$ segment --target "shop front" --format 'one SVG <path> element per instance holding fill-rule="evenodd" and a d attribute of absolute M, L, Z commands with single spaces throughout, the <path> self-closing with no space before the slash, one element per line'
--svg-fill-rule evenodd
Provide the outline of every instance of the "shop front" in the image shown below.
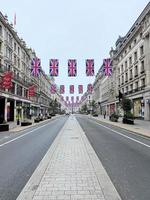
<path fill-rule="evenodd" d="M 144 102 L 143 98 L 139 98 L 137 99 L 133 99 L 133 113 L 135 118 L 144 119 L 145 106 L 145 102 Z"/>

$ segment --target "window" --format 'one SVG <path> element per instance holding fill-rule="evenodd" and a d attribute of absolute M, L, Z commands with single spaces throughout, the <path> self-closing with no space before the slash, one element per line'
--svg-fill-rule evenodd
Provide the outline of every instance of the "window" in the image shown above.
<path fill-rule="evenodd" d="M 124 76 L 122 76 L 122 84 L 124 84 Z"/>
<path fill-rule="evenodd" d="M 133 84 L 131 84 L 130 87 L 130 91 L 134 90 L 133 89 Z"/>
<path fill-rule="evenodd" d="M 145 78 L 144 78 L 142 79 L 141 80 L 141 87 L 145 87 Z"/>
<path fill-rule="evenodd" d="M 126 60 L 125 62 L 125 70 L 127 70 L 128 66 L 128 64 Z"/>
<path fill-rule="evenodd" d="M 139 81 L 135 82 L 135 89 L 137 92 L 138 86 L 138 82 Z"/>
<path fill-rule="evenodd" d="M 18 46 L 18 55 L 20 55 L 20 48 Z"/>
<path fill-rule="evenodd" d="M 120 74 L 120 68 L 118 68 L 118 74 Z"/>
<path fill-rule="evenodd" d="M 16 43 L 14 43 L 14 51 L 16 51 L 17 47 L 16 48 Z"/>
<path fill-rule="evenodd" d="M 140 56 L 143 56 L 144 52 L 144 49 L 143 44 L 140 48 Z"/>
<path fill-rule="evenodd" d="M 141 64 L 141 73 L 144 73 L 144 61 L 142 61 Z"/>
<path fill-rule="evenodd" d="M 125 78 L 125 82 L 129 81 L 128 80 L 128 73 L 126 73 Z"/>
<path fill-rule="evenodd" d="M 137 52 L 138 51 L 134 52 L 134 62 L 138 61 L 137 60 Z"/>
<path fill-rule="evenodd" d="M 131 67 L 132 64 L 132 57 L 129 57 L 129 63 Z"/>
<path fill-rule="evenodd" d="M 134 41 L 134 46 L 136 44 L 137 40 L 135 38 Z"/>
<path fill-rule="evenodd" d="M 122 74 L 124 70 L 123 68 L 123 65 L 122 63 L 121 68 Z"/>
<path fill-rule="evenodd" d="M 129 50 L 131 50 L 131 45 L 129 45 Z"/>
<path fill-rule="evenodd" d="M 141 39 L 143 35 L 143 34 L 141 31 L 140 36 Z"/>
<path fill-rule="evenodd" d="M 132 69 L 130 71 L 130 80 L 132 80 L 133 76 Z"/>
<path fill-rule="evenodd" d="M 135 70 L 135 77 L 139 76 L 138 75 L 138 66 L 136 64 L 135 68 L 134 72 Z"/>
<path fill-rule="evenodd" d="M 122 92 L 124 95 L 124 88 L 122 88 Z"/>
<path fill-rule="evenodd" d="M 2 26 L 0 24 L 0 36 L 2 36 L 3 35 L 2 30 Z"/>

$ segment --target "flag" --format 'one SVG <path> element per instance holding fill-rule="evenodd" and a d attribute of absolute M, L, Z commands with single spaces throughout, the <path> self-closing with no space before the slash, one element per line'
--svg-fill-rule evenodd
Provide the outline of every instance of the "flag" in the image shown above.
<path fill-rule="evenodd" d="M 105 68 L 103 68 L 105 76 L 111 76 L 112 74 L 112 61 L 109 57 L 108 59 L 104 59 L 103 62 L 103 67 Z"/>
<path fill-rule="evenodd" d="M 64 101 L 64 97 L 62 96 L 60 97 L 61 101 Z"/>
<path fill-rule="evenodd" d="M 70 85 L 70 94 L 74 94 L 74 85 Z"/>
<path fill-rule="evenodd" d="M 86 62 L 86 75 L 89 76 L 94 76 L 94 59 L 87 59 Z"/>
<path fill-rule="evenodd" d="M 14 28 L 16 25 L 16 12 L 14 15 Z"/>
<path fill-rule="evenodd" d="M 93 85 L 92 84 L 88 84 L 87 89 L 88 93 L 91 94 L 93 90 Z"/>
<path fill-rule="evenodd" d="M 50 76 L 58 76 L 58 69 L 59 63 L 58 59 L 50 59 Z"/>
<path fill-rule="evenodd" d="M 60 94 L 64 94 L 65 92 L 65 86 L 64 85 L 60 85 Z"/>
<path fill-rule="evenodd" d="M 66 97 L 66 101 L 69 101 L 69 97 L 67 95 Z"/>
<path fill-rule="evenodd" d="M 10 89 L 12 87 L 12 83 L 13 73 L 9 71 L 5 72 L 4 72 L 2 76 L 1 85 L 2 88 L 6 89 Z"/>
<path fill-rule="evenodd" d="M 71 97 L 71 102 L 74 102 L 74 96 Z"/>
<path fill-rule="evenodd" d="M 56 85 L 55 84 L 51 84 L 50 90 L 51 94 L 55 94 L 57 89 L 56 90 Z"/>
<path fill-rule="evenodd" d="M 41 69 L 40 64 L 40 59 L 36 57 L 35 59 L 34 57 L 31 63 L 31 73 L 32 75 L 37 77 L 38 76 L 40 75 L 40 67 Z"/>
<path fill-rule="evenodd" d="M 76 76 L 77 74 L 77 63 L 75 59 L 69 59 L 68 62 L 68 76 L 72 77 L 70 76 Z"/>
<path fill-rule="evenodd" d="M 30 97 L 34 97 L 35 95 L 35 91 L 36 87 L 37 86 L 33 85 L 29 87 L 28 92 L 28 96 Z"/>
<path fill-rule="evenodd" d="M 83 94 L 83 85 L 78 85 L 78 88 L 79 94 Z"/>

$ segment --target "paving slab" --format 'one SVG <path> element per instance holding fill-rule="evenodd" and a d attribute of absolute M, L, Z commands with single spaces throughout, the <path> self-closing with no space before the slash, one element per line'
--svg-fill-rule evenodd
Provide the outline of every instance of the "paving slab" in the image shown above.
<path fill-rule="evenodd" d="M 101 200 L 122 200 L 115 188 L 101 163 L 92 147 L 89 142 L 85 134 L 74 116 L 70 116 L 68 120 L 58 135 L 47 153 L 33 174 L 23 190 L 17 199 L 18 200 L 54 200 L 58 199 L 63 200 L 77 200 L 83 199 L 90 200 L 94 199 Z"/>

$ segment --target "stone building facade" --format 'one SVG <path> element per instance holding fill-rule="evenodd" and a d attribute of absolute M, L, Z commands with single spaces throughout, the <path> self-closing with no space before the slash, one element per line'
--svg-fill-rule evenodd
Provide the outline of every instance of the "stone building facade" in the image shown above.
<path fill-rule="evenodd" d="M 36 57 L 36 53 L 31 49 L 27 48 L 26 43 L 20 38 L 18 36 L 12 25 L 8 22 L 7 17 L 0 13 L 0 78 L 4 72 L 9 71 L 13 71 L 13 79 L 12 83 L 13 85 L 11 89 L 6 89 L 0 88 L 0 122 L 4 121 L 14 121 L 18 118 L 23 119 L 28 118 L 32 116 L 38 116 L 40 112 L 44 116 L 48 111 L 49 103 L 53 97 L 50 93 L 50 84 L 55 80 L 51 80 L 45 73 L 42 69 L 39 77 L 35 77 L 31 76 L 31 62 L 34 57 Z M 35 97 L 28 97 L 28 90 L 30 85 L 35 85 L 37 89 Z"/>

